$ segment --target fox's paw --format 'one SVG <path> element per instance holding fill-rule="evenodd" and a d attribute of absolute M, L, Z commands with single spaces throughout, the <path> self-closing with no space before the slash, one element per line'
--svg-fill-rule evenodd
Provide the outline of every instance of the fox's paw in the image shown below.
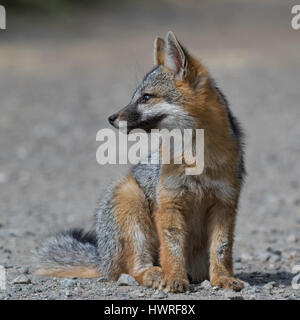
<path fill-rule="evenodd" d="M 244 283 L 240 280 L 233 277 L 225 276 L 219 276 L 221 277 L 216 277 L 216 278 L 211 280 L 211 284 L 214 286 L 215 286 L 226 289 L 230 289 L 235 291 L 239 291 L 243 289 L 244 287 Z"/>
<path fill-rule="evenodd" d="M 159 267 L 155 266 L 150 268 L 145 271 L 144 272 L 142 277 L 141 282 L 142 285 L 156 289 L 158 288 L 164 276 L 164 275 L 161 268 Z"/>
<path fill-rule="evenodd" d="M 164 291 L 165 292 L 170 292 L 174 293 L 183 292 L 187 291 L 189 288 L 189 282 L 188 280 L 184 278 L 171 277 L 167 277 L 163 279 L 160 284 L 159 289 Z"/>

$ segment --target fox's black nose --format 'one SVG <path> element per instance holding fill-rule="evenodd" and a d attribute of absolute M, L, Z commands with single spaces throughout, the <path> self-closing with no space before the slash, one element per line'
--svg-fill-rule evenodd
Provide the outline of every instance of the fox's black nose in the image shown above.
<path fill-rule="evenodd" d="M 114 114 L 110 116 L 109 117 L 108 119 L 110 123 L 111 124 L 113 125 L 115 120 L 117 119 L 117 114 Z"/>

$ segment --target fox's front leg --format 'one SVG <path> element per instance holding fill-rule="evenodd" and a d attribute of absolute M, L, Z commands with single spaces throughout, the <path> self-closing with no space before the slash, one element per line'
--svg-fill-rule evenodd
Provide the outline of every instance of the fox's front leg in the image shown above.
<path fill-rule="evenodd" d="M 233 277 L 232 256 L 232 252 L 234 232 L 236 213 L 235 206 L 228 205 L 220 203 L 217 203 L 211 210 L 208 228 L 209 236 L 210 269 L 209 271 L 210 275 L 210 281 L 213 286 L 218 286 L 222 288 L 228 288 L 239 292 L 244 286 L 242 281 Z"/>
<path fill-rule="evenodd" d="M 181 207 L 182 201 L 171 198 L 165 194 L 160 197 L 158 210 L 155 217 L 160 243 L 160 262 L 164 276 L 163 280 L 160 283 L 159 288 L 166 292 L 184 292 L 189 288 L 189 284 L 186 272 L 185 265 L 184 250 L 186 227 L 185 218 Z"/>

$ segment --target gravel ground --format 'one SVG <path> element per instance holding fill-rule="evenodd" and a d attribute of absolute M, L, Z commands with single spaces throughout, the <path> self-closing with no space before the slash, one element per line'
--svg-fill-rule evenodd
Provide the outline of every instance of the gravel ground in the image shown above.
<path fill-rule="evenodd" d="M 7 289 L 0 291 L 0 299 L 245 299 L 300 299 L 300 290 L 292 289 L 293 267 L 300 264 L 300 113 L 299 98 L 300 64 L 299 60 L 300 32 L 290 29 L 291 1 L 249 1 L 243 4 L 233 0 L 215 1 L 200 5 L 195 1 L 186 1 L 185 6 L 175 1 L 158 6 L 154 3 L 141 6 L 100 8 L 96 10 L 43 17 L 39 16 L 8 16 L 8 29 L 1 32 L 0 69 L 0 89 L 1 103 L 0 136 L 0 263 L 6 269 Z M 157 35 L 163 35 L 171 28 L 184 44 L 207 65 L 231 103 L 232 109 L 241 121 L 247 133 L 246 162 L 249 173 L 241 199 L 234 252 L 234 273 L 248 284 L 240 293 L 210 287 L 208 282 L 191 286 L 191 291 L 184 294 L 167 294 L 137 286 L 125 286 L 99 280 L 40 278 L 33 275 L 34 263 L 30 252 L 49 234 L 64 228 L 80 226 L 91 229 L 93 222 L 93 213 L 96 202 L 111 181 L 118 178 L 127 170 L 127 166 L 101 166 L 96 163 L 95 155 L 98 145 L 95 140 L 96 133 L 100 128 L 108 127 L 107 116 L 127 103 L 138 80 L 151 67 L 153 38 Z"/>

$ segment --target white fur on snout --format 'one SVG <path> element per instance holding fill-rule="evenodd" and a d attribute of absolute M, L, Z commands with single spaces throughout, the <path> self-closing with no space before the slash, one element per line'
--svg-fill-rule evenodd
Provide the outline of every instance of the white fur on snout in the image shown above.
<path fill-rule="evenodd" d="M 119 119 L 116 119 L 113 124 L 116 128 L 119 128 Z"/>
<path fill-rule="evenodd" d="M 194 121 L 192 117 L 182 108 L 178 105 L 174 104 L 170 104 L 166 102 L 162 102 L 154 105 L 150 107 L 143 105 L 138 105 L 138 111 L 140 112 L 142 121 L 150 121 L 154 118 L 158 116 L 164 116 L 166 117 L 160 121 L 159 125 L 159 129 L 165 128 L 168 129 L 178 128 L 182 129 L 189 128 L 194 128 Z"/>
<path fill-rule="evenodd" d="M 114 125 L 115 127 L 123 132 L 126 132 L 127 125 L 127 121 L 121 121 L 118 119 L 116 119 L 114 123 Z"/>

